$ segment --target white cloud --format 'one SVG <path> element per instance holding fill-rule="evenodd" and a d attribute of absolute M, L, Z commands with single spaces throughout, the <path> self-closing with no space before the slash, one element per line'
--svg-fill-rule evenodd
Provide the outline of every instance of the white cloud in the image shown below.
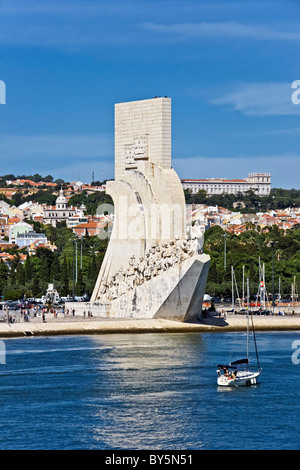
<path fill-rule="evenodd" d="M 0 28 L 0 44 L 9 45 L 48 47 L 56 47 L 79 48 L 83 46 L 99 46 L 105 44 L 123 44 L 127 42 L 131 43 L 136 39 L 133 29 L 135 16 L 130 14 L 133 10 L 133 4 L 127 5 L 125 9 L 119 2 L 97 1 L 88 2 L 81 0 L 76 1 L 56 0 L 45 2 L 38 0 L 9 0 L 1 3 Z"/>
<path fill-rule="evenodd" d="M 190 38 L 211 38 L 244 39 L 248 39 L 264 41 L 268 40 L 291 41 L 300 41 L 300 34 L 298 30 L 294 31 L 287 30 L 285 31 L 277 30 L 254 24 L 247 24 L 231 21 L 226 22 L 211 22 L 189 23 L 161 24 L 150 22 L 143 24 L 144 29 L 149 30 L 153 32 L 160 33 L 171 36 L 175 36 L 179 39 Z"/>
<path fill-rule="evenodd" d="M 299 22 L 287 18 L 284 26 L 275 24 L 268 26 L 254 23 L 252 18 L 262 18 L 262 5 L 258 2 L 223 2 L 219 3 L 186 1 L 163 0 L 159 4 L 155 2 L 130 0 L 125 3 L 118 0 L 97 0 L 93 1 L 79 0 L 53 0 L 47 2 L 38 0 L 1 0 L 0 43 L 5 44 L 47 47 L 64 47 L 97 46 L 105 44 L 131 44 L 176 41 L 203 39 L 248 39 L 260 41 L 300 41 Z M 245 18 L 246 10 L 248 23 L 239 21 L 238 17 Z M 161 17 L 168 18 L 168 23 L 159 23 Z M 193 22 L 196 17 L 205 19 L 200 22 Z M 225 16 L 228 21 L 218 21 Z M 272 2 L 272 13 L 275 8 Z"/>
<path fill-rule="evenodd" d="M 300 114 L 300 105 L 293 104 L 291 99 L 293 91 L 291 87 L 291 83 L 250 83 L 238 86 L 235 90 L 220 97 L 209 101 L 213 104 L 223 106 L 229 105 L 233 109 L 241 112 L 247 115 L 256 116 L 261 116 L 266 115 L 270 116 L 277 115 L 296 115 Z"/>

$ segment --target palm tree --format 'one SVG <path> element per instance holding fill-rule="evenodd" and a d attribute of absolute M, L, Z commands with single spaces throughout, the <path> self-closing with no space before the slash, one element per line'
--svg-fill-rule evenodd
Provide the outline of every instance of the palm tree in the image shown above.
<path fill-rule="evenodd" d="M 277 259 L 278 262 L 281 260 L 283 252 L 281 249 L 277 249 L 275 253 L 275 255 Z"/>

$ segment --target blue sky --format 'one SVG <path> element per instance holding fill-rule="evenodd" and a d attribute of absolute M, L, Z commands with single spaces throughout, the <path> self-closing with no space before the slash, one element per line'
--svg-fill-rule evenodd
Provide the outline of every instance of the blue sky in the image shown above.
<path fill-rule="evenodd" d="M 300 78 L 300 4 L 298 0 L 261 1 L 225 0 L 146 1 L 140 0 L 0 0 L 0 79 L 6 83 L 6 105 L 0 105 L 0 174 L 49 174 L 69 180 L 91 181 L 93 171 L 96 179 L 111 179 L 114 175 L 114 103 L 163 96 L 172 97 L 172 163 L 180 178 L 240 178 L 257 171 L 272 172 L 272 187 L 299 188 L 300 160 L 300 106 L 292 103 L 292 83 Z"/>

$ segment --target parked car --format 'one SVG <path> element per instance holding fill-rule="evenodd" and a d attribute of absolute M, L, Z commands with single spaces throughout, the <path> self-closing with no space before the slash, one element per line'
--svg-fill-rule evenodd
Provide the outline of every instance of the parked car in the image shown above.
<path fill-rule="evenodd" d="M 19 303 L 19 301 L 7 301 L 6 303 L 5 301 L 4 308 L 8 308 L 10 310 L 16 310 L 20 308 Z"/>

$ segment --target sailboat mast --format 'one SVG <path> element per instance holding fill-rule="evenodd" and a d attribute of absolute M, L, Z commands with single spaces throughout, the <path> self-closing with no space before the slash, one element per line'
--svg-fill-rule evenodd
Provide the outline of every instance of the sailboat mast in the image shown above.
<path fill-rule="evenodd" d="M 234 312 L 234 304 L 235 306 L 234 297 L 234 281 L 233 270 L 233 266 L 231 266 L 232 282 L 232 304 L 233 314 Z"/>
<path fill-rule="evenodd" d="M 294 293 L 293 300 L 293 307 L 295 308 L 296 292 L 296 276 L 294 276 L 294 280 L 293 295 Z"/>
<path fill-rule="evenodd" d="M 247 364 L 247 368 L 248 370 L 249 358 L 249 308 L 250 304 L 249 293 L 249 279 L 247 276 L 247 360 L 248 360 Z"/>
<path fill-rule="evenodd" d="M 261 306 L 262 299 L 261 284 L 261 269 L 260 256 L 259 258 L 259 283 L 257 296 L 256 301 L 256 308 L 258 305 L 258 300 L 259 298 L 260 308 Z"/>
<path fill-rule="evenodd" d="M 242 306 L 243 310 L 245 306 L 244 293 L 244 279 L 245 271 L 244 267 L 245 268 L 243 264 L 243 282 L 242 297 Z"/>
<path fill-rule="evenodd" d="M 249 300 L 250 296 L 249 291 L 249 278 L 247 278 L 247 301 L 248 305 L 247 314 L 247 353 L 248 365 L 249 363 L 249 313 L 250 307 Z M 252 329 L 254 342 L 256 355 L 258 370 L 260 369 L 258 353 L 256 341 L 254 325 L 252 312 L 251 311 L 251 315 Z"/>
<path fill-rule="evenodd" d="M 252 328 L 253 336 L 255 348 L 257 362 L 258 370 L 260 370 L 260 367 L 258 353 L 256 340 L 255 333 L 254 325 L 253 320 L 253 316 L 251 312 Z"/>
<path fill-rule="evenodd" d="M 265 306 L 266 298 L 265 281 L 265 263 L 263 263 L 263 309 L 264 311 L 266 307 Z"/>

